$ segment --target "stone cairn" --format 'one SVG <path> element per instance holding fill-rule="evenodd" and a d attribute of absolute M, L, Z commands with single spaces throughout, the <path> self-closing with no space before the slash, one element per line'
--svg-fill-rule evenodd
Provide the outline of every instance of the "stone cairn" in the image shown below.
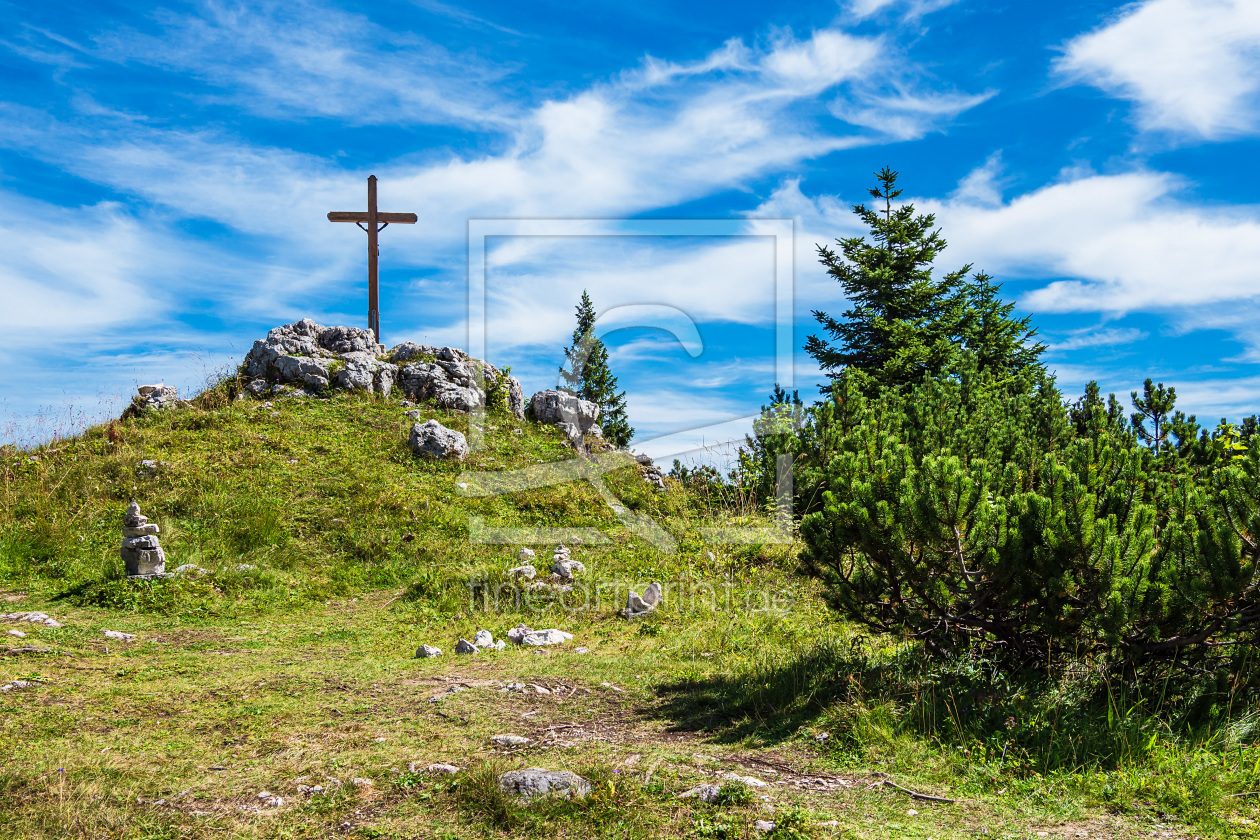
<path fill-rule="evenodd" d="M 164 575 L 165 556 L 157 537 L 159 526 L 148 522 L 147 518 L 141 515 L 138 504 L 134 499 L 125 511 L 121 557 L 124 563 L 128 578 L 150 579 Z"/>

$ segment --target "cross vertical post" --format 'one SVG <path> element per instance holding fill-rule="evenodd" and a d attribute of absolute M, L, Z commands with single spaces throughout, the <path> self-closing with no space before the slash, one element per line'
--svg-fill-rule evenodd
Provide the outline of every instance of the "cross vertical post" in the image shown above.
<path fill-rule="evenodd" d="M 330 222 L 353 222 L 368 233 L 368 324 L 374 335 L 376 342 L 380 344 L 380 324 L 378 266 L 379 262 L 378 233 L 391 223 L 400 224 L 415 224 L 419 218 L 413 213 L 379 212 L 377 202 L 377 178 L 373 175 L 368 177 L 368 209 L 366 213 L 360 211 L 348 212 L 330 211 L 327 217 Z"/>
<path fill-rule="evenodd" d="M 368 179 L 368 216 L 367 223 L 368 245 L 368 273 L 369 277 L 368 302 L 368 316 L 369 328 L 374 332 L 376 343 L 380 345 L 378 266 L 378 239 L 377 178 L 372 174 Z"/>

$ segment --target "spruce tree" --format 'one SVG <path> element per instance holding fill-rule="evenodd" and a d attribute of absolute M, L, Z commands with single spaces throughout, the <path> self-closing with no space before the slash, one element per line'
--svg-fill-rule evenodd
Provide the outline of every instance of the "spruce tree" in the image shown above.
<path fill-rule="evenodd" d="M 594 335 L 595 311 L 588 293 L 584 290 L 576 311 L 577 322 L 570 345 L 565 351 L 565 362 L 559 369 L 563 389 L 598 405 L 601 432 L 606 440 L 618 447 L 626 447 L 635 431 L 629 424 L 625 404 L 625 393 L 617 391 L 617 380 L 608 368 L 608 352 L 606 346 Z"/>
<path fill-rule="evenodd" d="M 852 306 L 840 320 L 816 309 L 813 313 L 824 329 L 827 337 L 809 336 L 805 348 L 833 378 L 850 366 L 868 373 L 873 388 L 900 387 L 920 381 L 925 376 L 952 370 L 962 350 L 969 350 L 984 370 L 1016 372 L 1035 363 L 1045 346 L 1030 341 L 1036 334 L 1028 318 L 1012 318 L 1013 305 L 1002 302 L 988 275 L 980 273 L 968 278 L 972 265 L 936 277 L 933 272 L 933 261 L 946 246 L 932 214 L 916 214 L 913 205 L 894 206 L 893 201 L 903 192 L 895 187 L 898 173 L 886 167 L 876 174 L 881 186 L 869 190 L 872 197 L 885 203 L 882 209 L 856 205 L 852 209 L 870 231 L 871 241 L 859 236 L 836 241 L 840 251 L 818 245 L 819 260 L 840 283 Z"/>

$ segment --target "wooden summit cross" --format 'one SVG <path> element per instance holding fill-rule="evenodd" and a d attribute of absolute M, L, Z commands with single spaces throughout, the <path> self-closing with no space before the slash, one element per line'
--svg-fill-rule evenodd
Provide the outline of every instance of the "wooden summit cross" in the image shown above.
<path fill-rule="evenodd" d="M 378 283 L 378 233 L 391 223 L 414 224 L 418 221 L 415 213 L 393 213 L 379 212 L 377 208 L 377 180 L 374 175 L 368 177 L 368 212 L 328 212 L 327 217 L 330 222 L 353 222 L 368 233 L 368 268 L 369 290 L 368 312 L 369 328 L 373 331 L 377 343 L 380 344 L 380 329 Z"/>

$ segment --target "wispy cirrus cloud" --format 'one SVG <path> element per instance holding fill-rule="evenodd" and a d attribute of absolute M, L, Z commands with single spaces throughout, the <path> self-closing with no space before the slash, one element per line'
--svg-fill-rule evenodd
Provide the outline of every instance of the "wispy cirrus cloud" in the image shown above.
<path fill-rule="evenodd" d="M 1113 96 L 1131 100 L 1137 107 L 1137 122 L 1143 130 L 1169 132 L 1212 140 L 1260 131 L 1260 5 L 1250 0 L 1148 0 L 1127 6 L 1100 28 L 1072 39 L 1063 48 L 1063 55 L 1055 63 L 1055 70 L 1066 80 L 1092 85 Z"/>

